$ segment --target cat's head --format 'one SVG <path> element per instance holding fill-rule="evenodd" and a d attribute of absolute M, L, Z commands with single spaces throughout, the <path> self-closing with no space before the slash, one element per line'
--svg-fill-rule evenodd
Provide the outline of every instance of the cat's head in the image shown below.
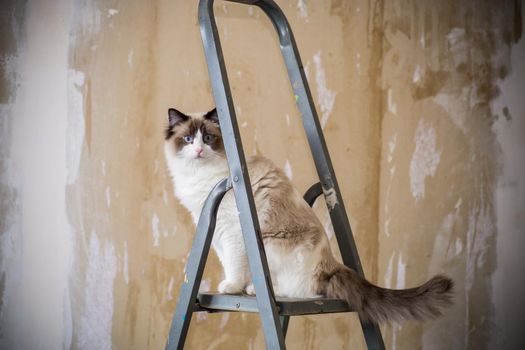
<path fill-rule="evenodd" d="M 176 157 L 189 160 L 205 160 L 220 157 L 224 157 L 224 148 L 216 108 L 203 115 L 199 116 L 193 116 L 187 115 L 171 107 L 168 112 L 168 125 L 165 131 L 165 139 L 168 147 L 172 147 L 173 153 Z"/>

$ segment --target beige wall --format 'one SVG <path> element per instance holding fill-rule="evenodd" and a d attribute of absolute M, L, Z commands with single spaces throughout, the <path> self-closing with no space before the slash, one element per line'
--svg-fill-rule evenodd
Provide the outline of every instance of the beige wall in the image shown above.
<path fill-rule="evenodd" d="M 196 17 L 197 1 L 6 1 L 0 8 L 0 262 L 0 348 L 27 349 L 163 349 L 194 230 L 189 215 L 173 197 L 163 157 L 162 133 L 168 106 L 191 112 L 203 112 L 214 106 Z M 438 322 L 383 326 L 388 349 L 516 349 L 525 344 L 520 328 L 525 321 L 522 277 L 525 213 L 525 104 L 522 97 L 525 86 L 525 46 L 522 36 L 523 5 L 518 1 L 435 1 L 365 0 L 344 1 L 284 0 L 278 2 L 291 22 L 319 113 L 367 276 L 379 285 L 394 288 L 412 287 L 439 272 L 451 275 L 457 284 L 454 307 Z M 264 154 L 286 169 L 301 192 L 317 180 L 271 24 L 258 9 L 217 1 L 216 12 L 246 154 Z M 188 349 L 264 348 L 264 341 L 257 314 L 196 314 L 189 329 Z M 286 345 L 293 349 L 365 348 L 356 315 L 340 314 L 292 318 Z M 210 256 L 202 287 L 215 289 L 222 273 L 215 255 Z M 331 236 L 327 213 L 320 202 L 315 208 Z"/>

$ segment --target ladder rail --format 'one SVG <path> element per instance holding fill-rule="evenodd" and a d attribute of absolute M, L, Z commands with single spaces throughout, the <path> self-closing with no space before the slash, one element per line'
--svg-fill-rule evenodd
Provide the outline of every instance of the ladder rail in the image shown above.
<path fill-rule="evenodd" d="M 271 349 L 285 349 L 284 336 L 275 300 L 274 293 L 254 202 L 252 190 L 239 130 L 228 78 L 213 9 L 214 0 L 200 0 L 198 9 L 200 26 L 209 75 L 223 137 L 223 142 L 232 181 L 246 252 L 259 307 L 261 321 L 265 335 L 266 348 Z"/>

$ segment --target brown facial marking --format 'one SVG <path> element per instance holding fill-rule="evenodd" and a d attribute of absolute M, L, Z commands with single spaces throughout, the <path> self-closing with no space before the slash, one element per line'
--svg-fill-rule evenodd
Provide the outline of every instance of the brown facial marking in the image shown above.
<path fill-rule="evenodd" d="M 200 117 L 188 117 L 188 119 L 168 127 L 166 131 L 166 135 L 165 139 L 168 140 L 172 139 L 175 147 L 175 151 L 178 152 L 187 144 L 183 137 L 190 135 L 195 137 L 197 131 L 201 131 L 203 137 L 208 134 L 213 136 L 211 142 L 205 143 L 209 146 L 216 152 L 223 153 L 224 149 L 219 125 L 214 121 Z"/>

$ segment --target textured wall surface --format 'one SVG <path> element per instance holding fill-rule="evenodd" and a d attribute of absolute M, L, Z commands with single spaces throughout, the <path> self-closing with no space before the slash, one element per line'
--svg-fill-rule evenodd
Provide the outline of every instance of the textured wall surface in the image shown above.
<path fill-rule="evenodd" d="M 198 26 L 196 0 L 114 1 L 83 0 L 33 1 L 4 0 L 0 4 L 0 349 L 163 349 L 195 229 L 187 211 L 174 199 L 163 156 L 163 132 L 168 106 L 188 112 L 205 112 L 214 106 Z M 525 286 L 522 277 L 525 217 L 525 42 L 521 34 L 525 12 L 520 1 L 315 0 L 278 0 L 292 25 L 335 167 L 367 277 L 383 287 L 402 288 L 418 285 L 436 273 L 448 273 L 457 284 L 454 306 L 437 322 L 384 325 L 382 329 L 388 349 L 522 349 L 525 345 L 522 332 Z M 286 171 L 301 192 L 317 180 L 272 25 L 261 11 L 249 6 L 216 1 L 216 15 L 246 154 L 265 154 Z M 194 315 L 186 346 L 191 349 L 264 349 L 264 338 L 257 315 L 231 313 Z M 366 348 L 356 315 L 339 314 L 292 318 L 286 343 L 290 349 Z M 211 253 L 201 289 L 215 289 L 223 274 L 217 258 Z M 321 200 L 315 209 L 332 238 L 328 215 Z"/>

